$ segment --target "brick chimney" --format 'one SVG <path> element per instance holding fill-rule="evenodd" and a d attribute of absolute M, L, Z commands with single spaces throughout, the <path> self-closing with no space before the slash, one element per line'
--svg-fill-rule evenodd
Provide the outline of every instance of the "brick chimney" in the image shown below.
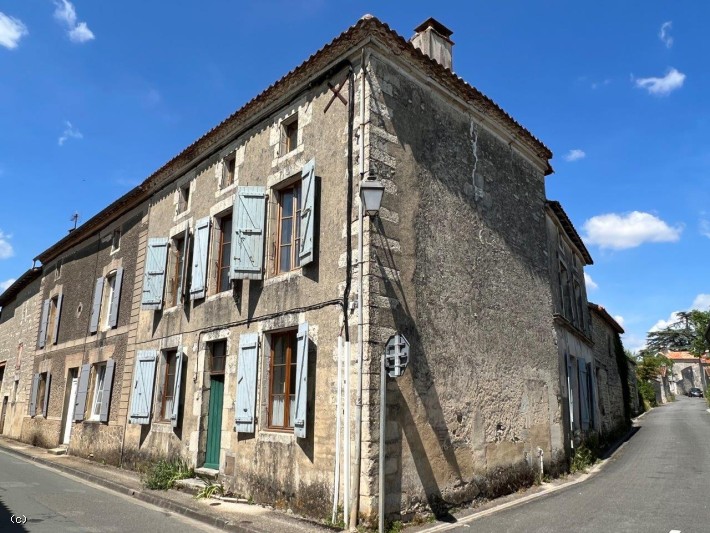
<path fill-rule="evenodd" d="M 436 61 L 448 69 L 452 71 L 452 48 L 454 43 L 449 39 L 453 32 L 434 18 L 430 18 L 415 28 L 415 34 L 410 41 L 416 48 L 420 49 L 423 53 Z"/>

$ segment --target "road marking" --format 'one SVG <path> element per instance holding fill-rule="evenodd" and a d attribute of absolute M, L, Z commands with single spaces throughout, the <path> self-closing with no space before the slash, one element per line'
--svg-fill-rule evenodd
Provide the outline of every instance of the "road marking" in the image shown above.
<path fill-rule="evenodd" d="M 672 530 L 668 533 L 681 533 L 681 530 Z"/>

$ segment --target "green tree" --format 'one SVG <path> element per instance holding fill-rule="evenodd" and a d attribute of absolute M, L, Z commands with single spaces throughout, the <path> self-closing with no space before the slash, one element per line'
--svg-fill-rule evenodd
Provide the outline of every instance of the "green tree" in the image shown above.
<path fill-rule="evenodd" d="M 676 313 L 677 320 L 661 330 L 648 332 L 647 337 L 647 350 L 656 353 L 669 350 L 678 351 L 687 351 L 697 357 L 703 355 L 710 347 L 704 335 L 710 321 L 710 311 L 691 310 L 691 311 Z"/>

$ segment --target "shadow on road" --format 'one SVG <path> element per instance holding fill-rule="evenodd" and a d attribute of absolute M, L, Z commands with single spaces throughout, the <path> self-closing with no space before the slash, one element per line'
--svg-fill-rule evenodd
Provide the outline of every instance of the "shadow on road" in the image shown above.
<path fill-rule="evenodd" d="M 607 459 L 625 443 L 629 441 L 642 427 L 634 426 L 626 433 L 626 435 L 620 439 L 611 446 L 603 453 L 599 456 L 601 460 Z"/>
<path fill-rule="evenodd" d="M 0 497 L 0 531 L 6 532 L 24 532 L 28 531 L 23 525 L 14 523 L 12 520 L 14 517 L 13 513 L 6 507 L 3 501 L 2 497 Z"/>

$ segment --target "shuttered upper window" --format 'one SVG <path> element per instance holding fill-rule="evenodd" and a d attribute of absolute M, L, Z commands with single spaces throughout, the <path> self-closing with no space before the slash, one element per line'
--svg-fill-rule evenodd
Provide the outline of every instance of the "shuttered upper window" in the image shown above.
<path fill-rule="evenodd" d="M 231 213 L 224 216 L 219 219 L 219 243 L 217 281 L 217 292 L 222 292 L 230 289 L 230 275 L 232 239 L 233 226 Z"/>
<path fill-rule="evenodd" d="M 169 279 L 169 283 L 168 287 L 169 293 L 166 299 L 169 306 L 177 306 L 182 300 L 182 295 L 183 287 L 185 282 L 184 278 L 186 270 L 185 262 L 187 253 L 186 252 L 187 240 L 185 235 L 179 235 L 173 238 L 170 252 Z"/>
<path fill-rule="evenodd" d="M 299 256 L 300 244 L 301 194 L 301 181 L 278 191 L 278 227 L 276 273 L 292 271 L 300 267 L 300 260 Z"/>

